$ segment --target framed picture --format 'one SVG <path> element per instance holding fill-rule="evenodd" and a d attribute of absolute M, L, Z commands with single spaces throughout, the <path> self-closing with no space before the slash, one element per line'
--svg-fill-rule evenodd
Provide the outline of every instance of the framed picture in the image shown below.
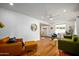
<path fill-rule="evenodd" d="M 31 29 L 32 31 L 36 31 L 37 29 L 37 25 L 35 24 L 31 24 Z"/>

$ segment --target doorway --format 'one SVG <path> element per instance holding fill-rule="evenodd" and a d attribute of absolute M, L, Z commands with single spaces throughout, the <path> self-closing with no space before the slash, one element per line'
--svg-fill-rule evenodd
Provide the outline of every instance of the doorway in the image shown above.
<path fill-rule="evenodd" d="M 48 39 L 46 38 L 51 38 L 52 33 L 51 30 L 52 29 L 50 25 L 46 24 L 44 24 L 40 23 L 40 35 L 41 39 L 46 39 L 44 38 Z"/>

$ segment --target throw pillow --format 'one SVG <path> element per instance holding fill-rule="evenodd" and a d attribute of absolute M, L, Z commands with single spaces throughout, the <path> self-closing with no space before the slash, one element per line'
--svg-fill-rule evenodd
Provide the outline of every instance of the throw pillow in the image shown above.
<path fill-rule="evenodd" d="M 11 38 L 9 39 L 8 43 L 14 43 L 16 39 L 16 37 Z"/>

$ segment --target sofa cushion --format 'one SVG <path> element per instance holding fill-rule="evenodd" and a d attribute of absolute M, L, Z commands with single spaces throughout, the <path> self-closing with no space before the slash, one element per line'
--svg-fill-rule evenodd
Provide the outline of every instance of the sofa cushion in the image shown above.
<path fill-rule="evenodd" d="M 76 36 L 74 39 L 74 42 L 77 42 L 78 40 L 78 38 Z"/>
<path fill-rule="evenodd" d="M 16 38 L 16 41 L 14 42 L 21 42 L 23 47 L 24 45 L 24 43 L 22 38 Z"/>
<path fill-rule="evenodd" d="M 74 42 L 78 42 L 79 40 L 79 39 L 77 35 L 73 35 L 72 39 Z"/>
<path fill-rule="evenodd" d="M 5 43 L 7 43 L 9 39 L 8 35 L 7 37 L 5 37 L 0 40 L 0 44 Z"/>

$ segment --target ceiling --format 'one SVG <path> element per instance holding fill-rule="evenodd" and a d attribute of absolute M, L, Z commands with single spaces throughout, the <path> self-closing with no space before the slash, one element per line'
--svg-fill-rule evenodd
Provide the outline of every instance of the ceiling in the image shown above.
<path fill-rule="evenodd" d="M 72 21 L 76 18 L 75 17 L 79 15 L 79 4 L 77 3 L 14 3 L 14 5 L 12 6 L 8 4 L 10 3 L 0 3 L 0 7 L 3 8 L 4 8 L 17 12 L 28 15 L 29 16 L 42 20 L 52 23 L 55 22 L 59 21 L 57 22 L 62 21 Z M 50 16 L 54 19 L 53 20 L 49 20 L 49 16 Z M 66 10 L 66 12 L 63 11 Z"/>

